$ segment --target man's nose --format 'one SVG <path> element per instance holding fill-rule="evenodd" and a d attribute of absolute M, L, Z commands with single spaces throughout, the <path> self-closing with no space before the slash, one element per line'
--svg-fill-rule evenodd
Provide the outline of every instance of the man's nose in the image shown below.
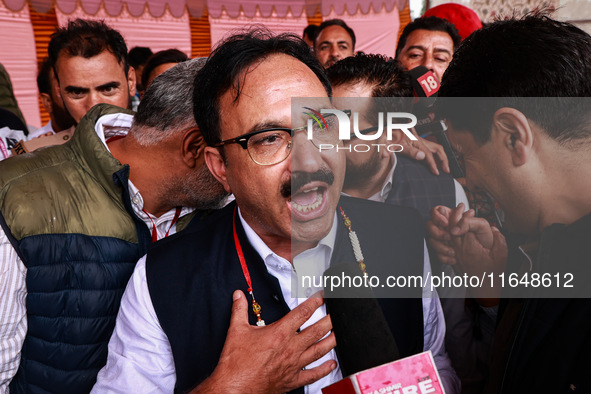
<path fill-rule="evenodd" d="M 434 64 L 434 60 L 432 55 L 430 54 L 425 54 L 424 58 L 423 59 L 422 65 L 431 71 L 434 72 L 434 67 L 433 69 Z"/>
<path fill-rule="evenodd" d="M 101 95 L 97 92 L 90 92 L 87 97 L 87 99 L 85 103 L 85 108 L 87 113 L 94 106 L 103 102 Z"/>
<path fill-rule="evenodd" d="M 331 56 L 334 58 L 340 59 L 341 57 L 341 53 L 338 47 L 339 46 L 335 46 L 337 45 L 333 46 L 331 52 Z"/>
<path fill-rule="evenodd" d="M 292 141 L 293 145 L 291 155 L 291 172 L 307 172 L 311 173 L 316 172 L 322 167 L 322 157 L 319 150 L 307 137 L 306 133 L 296 133 L 294 136 Z"/>

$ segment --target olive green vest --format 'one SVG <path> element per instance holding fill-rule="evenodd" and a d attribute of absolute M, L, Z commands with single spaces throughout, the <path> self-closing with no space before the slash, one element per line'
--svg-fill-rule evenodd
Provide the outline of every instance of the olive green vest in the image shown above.
<path fill-rule="evenodd" d="M 103 115 L 121 113 L 134 114 L 119 108 L 103 104 L 93 108 L 79 124 L 71 140 L 62 145 L 49 147 L 8 159 L 0 163 L 0 223 L 27 268 L 27 309 L 28 331 L 22 351 L 19 370 L 10 387 L 11 393 L 25 392 L 88 393 L 95 382 L 97 373 L 106 362 L 108 340 L 111 336 L 122 295 L 137 260 L 145 254 L 151 242 L 150 230 L 133 212 L 129 196 L 128 183 L 129 167 L 122 164 L 111 155 L 94 130 L 95 123 Z M 183 229 L 193 215 L 186 215 L 177 222 L 177 229 Z"/>

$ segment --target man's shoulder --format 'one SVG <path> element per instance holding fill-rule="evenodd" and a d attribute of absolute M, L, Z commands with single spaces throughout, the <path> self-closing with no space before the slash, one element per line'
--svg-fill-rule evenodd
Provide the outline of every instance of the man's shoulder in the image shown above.
<path fill-rule="evenodd" d="M 113 113 L 118 107 L 103 105 L 93 107 L 77 127 L 73 137 L 66 144 L 49 146 L 35 150 L 35 151 L 14 156 L 9 159 L 0 162 L 0 185 L 3 186 L 7 183 L 20 180 L 30 174 L 39 174 L 45 171 L 56 173 L 56 169 L 61 165 L 71 165 L 77 162 L 76 157 L 84 156 L 85 160 L 89 160 L 88 152 L 82 153 L 83 152 L 76 153 L 78 149 L 87 143 L 88 136 L 81 135 L 85 134 L 95 139 L 98 139 L 94 133 L 94 122 L 101 116 L 107 114 Z M 84 139 L 84 143 L 77 144 L 76 141 Z"/>
<path fill-rule="evenodd" d="M 370 243 L 377 245 L 381 248 L 390 248 L 395 246 L 399 248 L 417 248 L 422 254 L 422 249 L 425 233 L 424 225 L 419 211 L 411 207 L 388 204 L 350 197 L 341 196 L 337 213 L 341 217 L 341 208 L 351 222 L 352 230 L 356 232 L 360 240 L 366 244 Z"/>
<path fill-rule="evenodd" d="M 72 138 L 64 144 L 45 147 L 32 152 L 14 156 L 9 159 L 0 162 L 0 189 L 7 183 L 20 180 L 30 174 L 35 174 L 45 180 L 47 175 L 39 175 L 44 173 L 57 174 L 62 171 L 61 166 L 69 167 L 75 165 L 89 165 L 95 169 L 97 162 L 106 162 L 102 165 L 108 166 L 115 172 L 119 166 L 118 162 L 114 159 L 103 145 L 95 131 L 94 127 L 99 118 L 106 115 L 121 114 L 133 115 L 133 112 L 109 104 L 99 104 L 92 108 L 85 116 L 77 126 Z M 34 182 L 29 179 L 25 182 Z"/>
<path fill-rule="evenodd" d="M 45 168 L 52 168 L 61 163 L 67 162 L 71 162 L 72 158 L 66 153 L 68 151 L 63 146 L 59 145 L 29 153 L 14 156 L 0 162 L 0 189 L 8 183 L 21 180 L 30 173 L 37 173 Z"/>
<path fill-rule="evenodd" d="M 341 196 L 338 209 L 342 208 L 348 215 L 363 216 L 370 218 L 377 223 L 383 222 L 402 225 L 406 223 L 407 225 L 421 224 L 421 216 L 418 210 L 412 207 L 406 206 L 388 204 L 346 196 Z"/>
<path fill-rule="evenodd" d="M 150 247 L 148 254 L 153 256 L 165 253 L 175 248 L 183 248 L 188 247 L 201 249 L 209 245 L 210 247 L 214 240 L 219 241 L 219 238 L 224 236 L 231 231 L 232 217 L 235 205 L 233 201 L 225 207 L 220 209 L 203 211 L 196 212 L 190 222 L 184 230 L 180 231 L 173 235 L 162 239 L 158 241 Z"/>
<path fill-rule="evenodd" d="M 184 230 L 158 241 L 149 248 L 146 257 L 146 273 L 150 289 L 162 286 L 166 287 L 171 282 L 189 284 L 194 282 L 185 282 L 186 278 L 196 278 L 207 281 L 213 277 L 220 278 L 228 274 L 227 268 L 230 255 L 236 256 L 232 234 L 232 217 L 234 202 L 219 210 L 198 213 Z"/>
<path fill-rule="evenodd" d="M 588 282 L 591 278 L 591 267 L 587 264 L 591 256 L 591 212 L 571 224 L 567 225 L 557 223 L 550 226 L 543 230 L 538 246 L 538 260 L 536 264 L 541 271 L 550 272 L 556 271 L 559 266 L 561 272 L 570 272 L 574 274 L 575 285 L 572 287 L 580 289 L 588 296 L 589 292 L 583 283 Z"/>
<path fill-rule="evenodd" d="M 370 274 L 384 278 L 391 275 L 422 275 L 424 266 L 424 229 L 422 220 L 418 211 L 413 208 L 393 205 L 348 197 L 343 197 L 340 202 L 340 206 L 348 217 L 351 230 L 356 233 L 358 247 L 362 250 L 363 259 Z M 349 232 L 345 223 L 340 225 L 333 255 L 333 262 L 339 263 L 343 262 L 347 263 L 351 262 L 353 257 Z M 420 297 L 420 289 L 415 288 L 381 289 L 373 289 L 377 297 Z M 340 218 L 339 223 L 345 222 Z"/>
<path fill-rule="evenodd" d="M 548 252 L 551 250 L 559 253 L 563 253 L 572 250 L 586 251 L 591 254 L 591 244 L 589 241 L 591 234 L 591 213 L 582 217 L 573 223 L 568 225 L 557 223 L 553 224 L 542 231 L 539 244 L 541 250 Z M 577 254 L 571 257 L 577 257 Z"/>
<path fill-rule="evenodd" d="M 403 155 L 396 155 L 396 168 L 394 173 L 398 174 L 401 172 L 411 172 L 411 170 L 413 174 L 420 174 L 421 179 L 436 179 L 447 182 L 453 182 L 453 177 L 449 174 L 440 171 L 440 174 L 438 175 L 433 174 L 429 168 L 422 162 L 408 157 Z"/>

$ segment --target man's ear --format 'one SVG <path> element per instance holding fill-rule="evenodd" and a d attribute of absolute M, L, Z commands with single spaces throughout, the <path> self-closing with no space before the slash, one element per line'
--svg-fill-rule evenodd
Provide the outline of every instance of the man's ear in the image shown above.
<path fill-rule="evenodd" d="M 502 144 L 503 148 L 507 149 L 510 153 L 514 166 L 520 166 L 526 163 L 533 148 L 533 134 L 531 126 L 526 116 L 521 112 L 513 108 L 504 107 L 497 110 L 493 116 L 492 133 L 493 141 L 497 140 Z"/>
<path fill-rule="evenodd" d="M 185 132 L 182 138 L 182 152 L 181 152 L 183 160 L 189 168 L 195 168 L 203 163 L 203 152 L 206 145 L 205 141 L 198 127 L 193 127 L 186 131 Z"/>
<path fill-rule="evenodd" d="M 413 141 L 403 132 L 399 129 L 393 129 L 392 132 L 392 139 L 390 140 L 386 140 L 385 143 L 388 144 L 398 144 L 405 145 L 405 143 L 409 143 Z M 413 128 L 413 134 L 418 137 L 416 133 Z M 384 132 L 383 136 L 386 136 L 386 133 Z M 405 137 L 408 141 L 404 141 Z"/>
<path fill-rule="evenodd" d="M 135 96 L 136 92 L 136 76 L 135 69 L 131 66 L 129 66 L 129 71 L 128 69 L 127 77 L 129 93 L 130 96 Z"/>
<path fill-rule="evenodd" d="M 217 148 L 206 146 L 204 150 L 205 160 L 207 166 L 212 174 L 223 186 L 226 192 L 232 193 L 231 189 L 228 183 L 226 175 L 226 167 L 225 160 L 222 156 L 221 152 Z"/>
<path fill-rule="evenodd" d="M 49 94 L 45 93 L 40 93 L 42 104 L 47 113 L 51 115 L 53 111 L 52 104 L 51 96 Z"/>

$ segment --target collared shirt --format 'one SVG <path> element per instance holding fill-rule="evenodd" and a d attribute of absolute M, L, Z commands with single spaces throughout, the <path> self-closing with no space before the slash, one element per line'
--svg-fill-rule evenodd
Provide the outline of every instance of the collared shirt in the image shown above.
<path fill-rule="evenodd" d="M 385 202 L 389 195 L 392 189 L 394 172 L 395 172 L 397 161 L 396 153 L 392 152 L 392 163 L 391 168 L 383 184 L 381 189 L 373 195 L 368 198 L 368 200 L 379 202 Z M 464 203 L 466 211 L 470 208 L 467 197 L 463 188 L 454 178 L 454 184 L 456 200 L 456 207 L 460 203 Z"/>
<path fill-rule="evenodd" d="M 173 355 L 169 342 L 160 325 L 150 297 L 146 276 L 145 255 L 138 263 L 123 297 L 115 329 L 109 344 L 109 352 L 107 364 L 99 373 L 97 383 L 91 393 L 165 392 L 173 392 L 176 379 Z M 447 393 L 460 393 L 459 382 L 444 348 L 445 324 L 438 296 L 427 288 L 423 288 L 423 299 L 424 350 L 431 350 Z M 293 279 L 299 266 L 296 260 L 294 269 L 290 262 L 274 253 L 244 220 L 240 214 L 240 219 L 249 241 L 262 258 L 269 272 L 278 279 L 284 299 L 292 310 L 306 298 L 292 297 L 291 288 Z M 324 266 L 317 267 L 318 272 L 324 272 L 330 261 L 336 237 L 336 214 L 331 231 L 317 246 L 298 255 L 294 260 L 320 259 L 325 262 Z M 306 393 L 320 393 L 321 388 L 331 384 L 343 377 L 338 366 L 330 374 L 305 388 Z M 301 328 L 314 324 L 327 314 L 324 304 L 315 311 L 313 315 Z M 306 367 L 312 368 L 330 359 L 337 360 L 335 351 L 331 350 L 328 354 Z M 426 246 L 424 252 L 424 275 L 431 271 Z"/>
<path fill-rule="evenodd" d="M 27 270 L 0 226 L 0 366 L 0 394 L 8 393 L 8 385 L 16 373 L 20 362 L 20 353 L 27 331 L 26 306 L 25 302 L 27 293 L 25 279 Z M 154 222 L 157 230 L 158 239 L 163 238 L 167 232 L 170 236 L 176 232 L 176 224 L 170 226 L 177 210 L 173 209 L 157 218 L 143 212 L 143 199 L 137 188 L 129 181 L 129 189 L 134 212 L 148 227 L 152 232 Z M 133 116 L 125 114 L 113 114 L 103 116 L 98 120 L 95 129 L 101 140 L 106 145 L 105 136 L 122 133 L 130 128 Z M 195 209 L 182 207 L 181 216 L 188 214 Z"/>

